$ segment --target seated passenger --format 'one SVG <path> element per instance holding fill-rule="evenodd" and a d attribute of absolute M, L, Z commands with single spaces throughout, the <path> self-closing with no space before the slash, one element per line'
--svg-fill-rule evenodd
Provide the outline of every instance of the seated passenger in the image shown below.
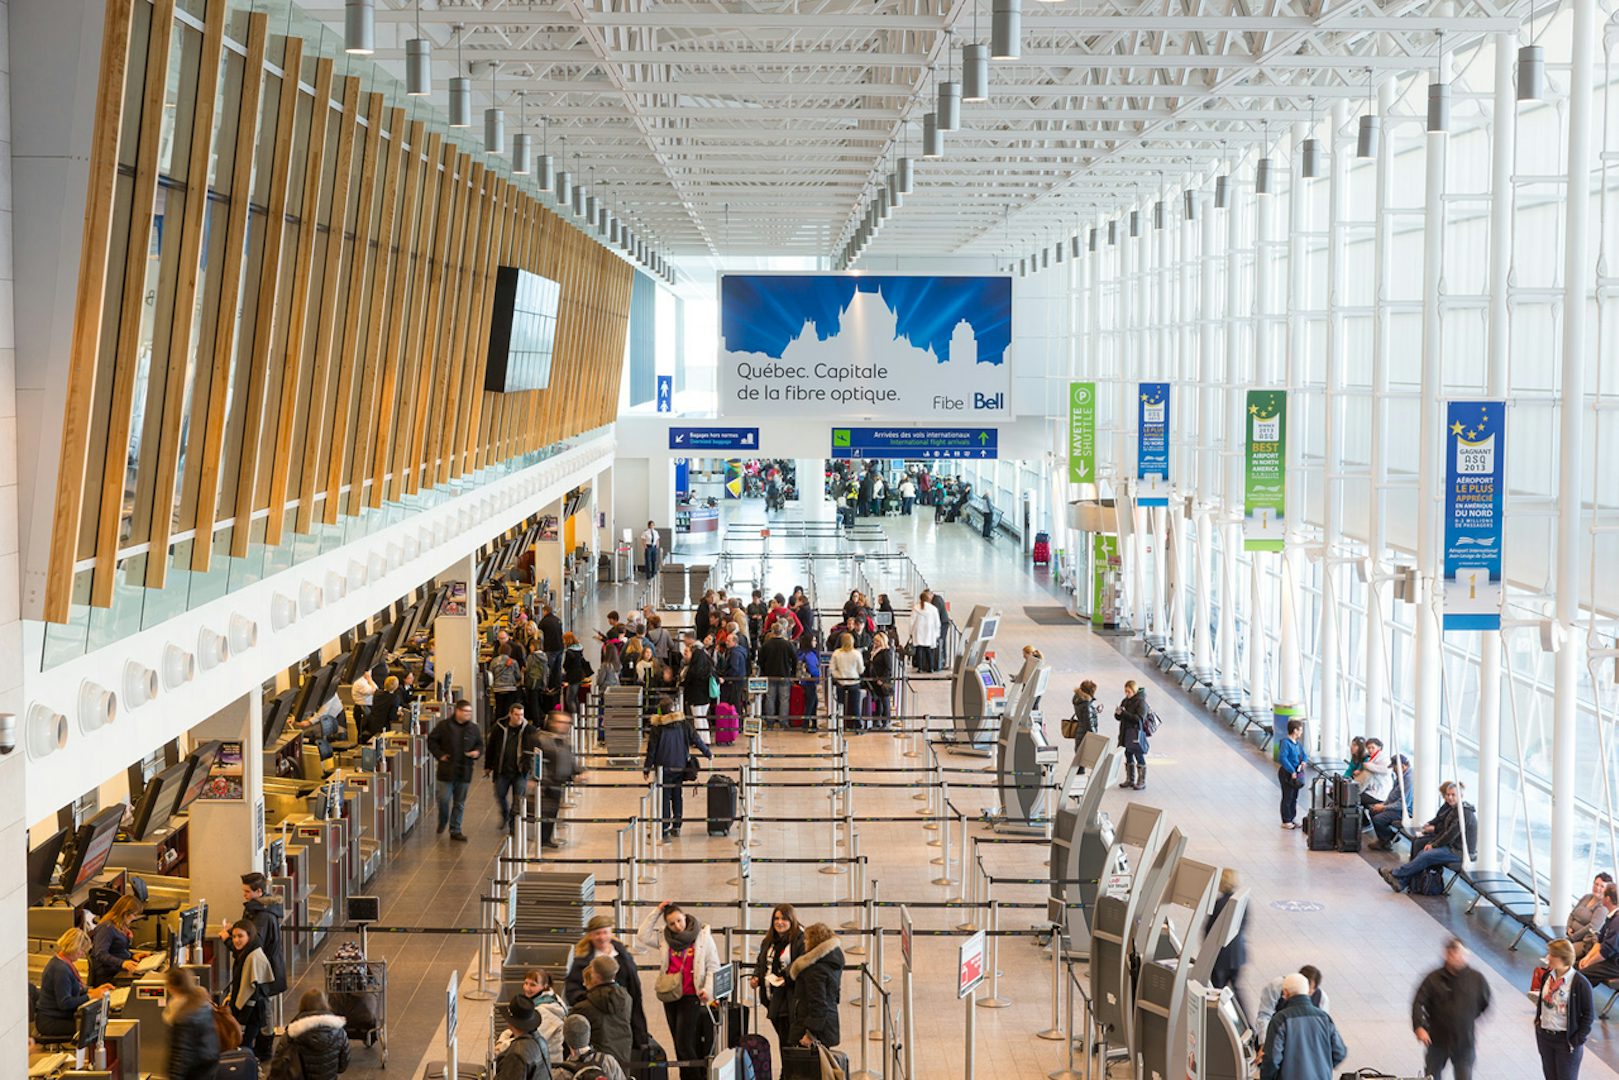
<path fill-rule="evenodd" d="M 1602 900 L 1608 886 L 1614 883 L 1613 875 L 1600 871 L 1594 878 L 1591 891 L 1578 901 L 1567 918 L 1565 937 L 1574 947 L 1577 956 L 1582 956 L 1598 938 L 1605 924 L 1607 916 Z"/>
<path fill-rule="evenodd" d="M 1578 965 L 1579 969 L 1594 986 L 1619 977 L 1619 918 L 1614 917 L 1619 908 L 1619 885 L 1608 884 L 1601 895 L 1604 914 L 1604 923 L 1595 943 L 1588 950 Z"/>
<path fill-rule="evenodd" d="M 1387 796 L 1382 802 L 1371 804 L 1372 823 L 1376 838 L 1368 847 L 1377 850 L 1390 850 L 1396 830 L 1413 811 L 1414 802 L 1413 779 L 1409 760 L 1404 754 L 1395 758 L 1394 779 Z"/>
<path fill-rule="evenodd" d="M 1461 800 L 1461 786 L 1453 781 L 1446 781 L 1440 788 L 1443 804 L 1432 820 L 1423 826 L 1419 837 L 1421 849 L 1414 842 L 1412 859 L 1393 870 L 1380 869 L 1379 873 L 1395 892 L 1404 891 L 1412 879 L 1428 870 L 1462 864 L 1464 850 L 1469 858 L 1477 852 L 1477 821 L 1474 808 Z"/>
<path fill-rule="evenodd" d="M 1384 753 L 1382 740 L 1374 737 L 1366 740 L 1364 757 L 1352 777 L 1361 787 L 1360 802 L 1367 808 L 1385 802 L 1393 785 L 1394 779 L 1388 756 Z"/>

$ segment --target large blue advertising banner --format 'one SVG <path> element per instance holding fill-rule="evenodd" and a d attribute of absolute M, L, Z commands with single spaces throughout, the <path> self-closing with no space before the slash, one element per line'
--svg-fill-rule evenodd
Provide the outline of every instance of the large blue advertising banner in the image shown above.
<path fill-rule="evenodd" d="M 1448 404 L 1445 436 L 1446 460 L 1443 579 L 1444 587 L 1444 630 L 1499 630 L 1503 597 L 1504 481 L 1504 401 L 1453 401 Z"/>
<path fill-rule="evenodd" d="M 1012 336 L 1011 277 L 808 273 L 804 274 L 724 274 L 720 280 L 719 405 L 721 415 L 754 416 L 765 413 L 846 421 L 863 418 L 982 423 L 1011 416 L 1009 358 Z"/>
<path fill-rule="evenodd" d="M 1138 449 L 1138 483 L 1137 506 L 1168 506 L 1170 384 L 1166 382 L 1144 382 L 1139 385 Z"/>

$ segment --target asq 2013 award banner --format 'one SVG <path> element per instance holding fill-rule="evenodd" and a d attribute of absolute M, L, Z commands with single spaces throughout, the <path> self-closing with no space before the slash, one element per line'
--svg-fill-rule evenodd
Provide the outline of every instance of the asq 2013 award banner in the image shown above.
<path fill-rule="evenodd" d="M 1251 390 L 1247 392 L 1244 488 L 1244 549 L 1254 551 L 1280 551 L 1284 546 L 1286 523 L 1286 392 L 1279 390 Z"/>
<path fill-rule="evenodd" d="M 1069 481 L 1073 483 L 1095 483 L 1095 382 L 1070 382 L 1070 419 Z"/>
<path fill-rule="evenodd" d="M 1444 580 L 1444 630 L 1499 630 L 1503 592 L 1504 486 L 1504 401 L 1453 401 L 1448 404 L 1445 436 L 1446 458 Z"/>
<path fill-rule="evenodd" d="M 1170 384 L 1165 382 L 1144 382 L 1139 384 L 1138 452 L 1138 486 L 1137 505 L 1147 507 L 1168 506 Z"/>

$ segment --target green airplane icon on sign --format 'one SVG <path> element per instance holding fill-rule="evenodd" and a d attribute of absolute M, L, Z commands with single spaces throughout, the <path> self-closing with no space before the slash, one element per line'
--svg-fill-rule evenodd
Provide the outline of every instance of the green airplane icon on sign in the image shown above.
<path fill-rule="evenodd" d="M 851 434 L 849 429 L 833 429 L 832 435 L 833 439 L 833 446 L 845 448 L 851 447 Z"/>

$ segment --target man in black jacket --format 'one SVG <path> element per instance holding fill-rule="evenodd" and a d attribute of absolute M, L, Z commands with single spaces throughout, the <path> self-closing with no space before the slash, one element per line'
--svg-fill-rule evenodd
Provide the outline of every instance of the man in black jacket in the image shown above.
<path fill-rule="evenodd" d="M 539 735 L 526 720 L 525 709 L 522 704 L 511 704 L 507 714 L 491 731 L 484 763 L 484 772 L 492 778 L 495 797 L 502 816 L 502 827 L 509 833 L 515 832 L 516 817 L 523 812 L 527 802 L 528 779 L 532 772 L 534 754 L 539 744 Z"/>
<path fill-rule="evenodd" d="M 1427 975 L 1419 986 L 1412 1004 L 1412 1022 L 1415 1035 L 1425 1048 L 1425 1074 L 1438 1080 L 1448 1061 L 1454 1072 L 1455 1080 L 1471 1080 L 1476 1050 L 1475 1032 L 1477 1019 L 1490 1007 L 1490 993 L 1487 981 L 1482 974 L 1468 965 L 1466 949 L 1460 939 L 1452 938 L 1446 942 L 1443 965 Z"/>
<path fill-rule="evenodd" d="M 554 712 L 545 717 L 546 731 L 538 737 L 538 747 L 542 757 L 540 797 L 541 842 L 544 848 L 557 848 L 561 846 L 555 839 L 555 828 L 566 785 L 576 779 L 586 775 L 573 752 L 570 736 L 572 718 L 568 713 Z"/>
<path fill-rule="evenodd" d="M 548 603 L 542 605 L 542 614 L 537 624 L 541 637 L 541 642 L 550 666 L 552 685 L 560 684 L 561 667 L 565 649 L 563 637 L 564 631 L 561 619 Z"/>
<path fill-rule="evenodd" d="M 770 629 L 759 651 L 758 664 L 759 673 L 768 679 L 763 705 L 763 715 L 766 726 L 786 727 L 792 682 L 797 670 L 797 651 L 787 636 L 785 628 L 779 624 Z"/>
<path fill-rule="evenodd" d="M 280 935 L 284 911 L 282 905 L 266 896 L 267 880 L 264 874 L 255 872 L 242 875 L 243 919 L 253 924 L 257 933 L 262 951 L 269 962 L 274 976 L 273 982 L 263 989 L 267 996 L 278 995 L 286 991 L 285 958 Z M 229 933 L 227 929 L 220 936 L 228 941 Z"/>
<path fill-rule="evenodd" d="M 1413 856 L 1408 862 L 1392 870 L 1381 868 L 1379 873 L 1395 892 L 1402 892 L 1414 878 L 1430 869 L 1461 865 L 1465 856 L 1477 853 L 1477 821 L 1473 806 L 1461 800 L 1461 786 L 1453 781 L 1446 781 L 1441 787 L 1443 804 L 1432 820 L 1423 827 L 1413 847 Z"/>
<path fill-rule="evenodd" d="M 684 702 L 698 732 L 706 737 L 708 728 L 707 715 L 713 700 L 710 683 L 716 672 L 712 660 L 700 643 L 689 637 L 683 641 L 683 664 L 680 678 Z"/>
<path fill-rule="evenodd" d="M 452 717 L 440 720 L 428 737 L 428 749 L 438 763 L 436 769 L 436 789 L 438 809 L 438 834 L 450 830 L 452 840 L 465 842 L 467 837 L 461 832 L 465 803 L 473 776 L 474 762 L 482 755 L 483 739 L 478 727 L 473 721 L 473 706 L 463 698 L 455 703 Z"/>

